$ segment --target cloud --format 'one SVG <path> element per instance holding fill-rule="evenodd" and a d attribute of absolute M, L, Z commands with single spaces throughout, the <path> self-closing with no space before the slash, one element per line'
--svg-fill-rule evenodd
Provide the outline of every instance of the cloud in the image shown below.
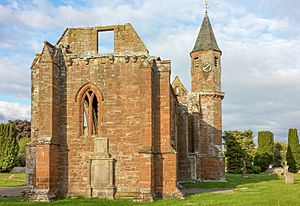
<path fill-rule="evenodd" d="M 223 87 L 226 94 L 224 101 L 224 129 L 251 129 L 256 131 L 263 130 L 270 130 L 275 132 L 277 139 L 287 141 L 287 130 L 292 127 L 299 127 L 300 121 L 298 117 L 300 113 L 299 102 L 300 104 L 300 96 L 295 94 L 300 94 L 300 85 L 299 81 L 300 71 L 300 61 L 297 57 L 300 51 L 300 39 L 277 39 L 273 36 L 266 41 L 263 34 L 257 36 L 254 43 L 250 40 L 246 41 L 242 39 L 234 41 L 225 41 L 224 48 L 231 48 L 225 51 L 223 57 Z"/>
<path fill-rule="evenodd" d="M 30 71 L 29 66 L 24 68 L 24 64 L 26 65 L 27 60 L 23 60 L 23 58 L 19 56 L 14 56 L 12 57 L 0 57 L 0 75 L 1 79 L 0 84 L 0 94 L 8 96 L 11 96 L 19 98 L 30 98 Z"/>
<path fill-rule="evenodd" d="M 5 116 L 2 114 L 0 114 L 0 122 L 6 121 L 5 120 Z"/>
<path fill-rule="evenodd" d="M 0 120 L 1 122 L 5 122 L 9 120 L 21 119 L 25 119 L 29 120 L 30 118 L 30 106 L 25 106 L 18 103 L 13 103 L 4 101 L 0 101 Z"/>
<path fill-rule="evenodd" d="M 262 0 L 259 5 L 262 10 L 268 14 L 279 18 L 288 18 L 293 21 L 298 21 L 300 20 L 299 13 L 300 6 L 298 1 L 296 0 L 284 0 L 286 1 L 278 0 Z"/>

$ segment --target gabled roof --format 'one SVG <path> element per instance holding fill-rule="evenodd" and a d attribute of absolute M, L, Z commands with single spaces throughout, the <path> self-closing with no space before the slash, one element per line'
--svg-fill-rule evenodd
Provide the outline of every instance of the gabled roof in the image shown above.
<path fill-rule="evenodd" d="M 172 86 L 175 90 L 175 86 L 178 86 L 182 88 L 184 92 L 184 93 L 188 94 L 188 91 L 187 90 L 181 81 L 177 75 L 172 83 Z"/>
<path fill-rule="evenodd" d="M 218 46 L 209 18 L 207 12 L 206 13 L 200 30 L 194 47 L 192 51 L 193 52 L 211 50 L 218 51 L 222 52 L 221 51 Z"/>

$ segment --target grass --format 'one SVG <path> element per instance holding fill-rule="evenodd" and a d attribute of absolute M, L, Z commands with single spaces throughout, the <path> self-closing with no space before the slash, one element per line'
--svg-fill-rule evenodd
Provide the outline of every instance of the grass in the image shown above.
<path fill-rule="evenodd" d="M 50 203 L 30 202 L 19 199 L 0 199 L 0 206 L 34 205 L 47 206 L 64 205 L 69 206 L 73 205 L 80 206 L 94 206 L 92 205 L 102 206 L 106 205 L 111 206 L 131 206 L 135 205 L 140 206 L 215 206 L 282 206 L 300 205 L 300 174 L 295 175 L 295 184 L 291 185 L 286 185 L 281 176 L 281 178 L 263 173 L 258 175 L 250 175 L 249 178 L 244 179 L 239 176 L 241 175 L 227 175 L 228 181 L 227 183 L 200 183 L 194 184 L 194 187 L 201 187 L 210 188 L 218 186 L 227 188 L 229 187 L 234 188 L 233 193 L 225 193 L 221 194 L 211 193 L 192 195 L 182 200 L 161 200 L 153 202 L 142 203 L 138 203 L 127 200 L 116 200 L 112 201 L 108 200 L 86 199 L 68 199 L 58 200 Z M 187 185 L 188 187 L 192 187 L 192 185 Z"/>
<path fill-rule="evenodd" d="M 26 174 L 24 173 L 13 174 L 15 178 L 10 179 L 8 178 L 12 175 L 11 173 L 0 173 L 0 187 L 10 187 L 21 186 L 25 186 L 26 182 L 25 181 Z"/>

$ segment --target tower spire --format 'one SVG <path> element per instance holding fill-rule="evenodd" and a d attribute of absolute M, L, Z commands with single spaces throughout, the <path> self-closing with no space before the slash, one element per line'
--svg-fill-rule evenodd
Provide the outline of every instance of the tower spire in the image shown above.
<path fill-rule="evenodd" d="M 193 52 L 209 50 L 220 51 L 221 53 L 221 51 L 218 46 L 213 30 L 208 16 L 208 0 L 204 0 L 204 2 L 206 6 L 206 12 L 200 29 L 196 42 L 192 51 Z"/>

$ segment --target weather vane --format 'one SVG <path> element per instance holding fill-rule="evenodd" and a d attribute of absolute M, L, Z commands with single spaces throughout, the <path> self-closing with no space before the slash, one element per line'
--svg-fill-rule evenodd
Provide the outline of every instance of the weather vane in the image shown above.
<path fill-rule="evenodd" d="M 206 6 L 206 14 L 208 10 L 208 0 L 204 0 L 204 2 Z"/>

